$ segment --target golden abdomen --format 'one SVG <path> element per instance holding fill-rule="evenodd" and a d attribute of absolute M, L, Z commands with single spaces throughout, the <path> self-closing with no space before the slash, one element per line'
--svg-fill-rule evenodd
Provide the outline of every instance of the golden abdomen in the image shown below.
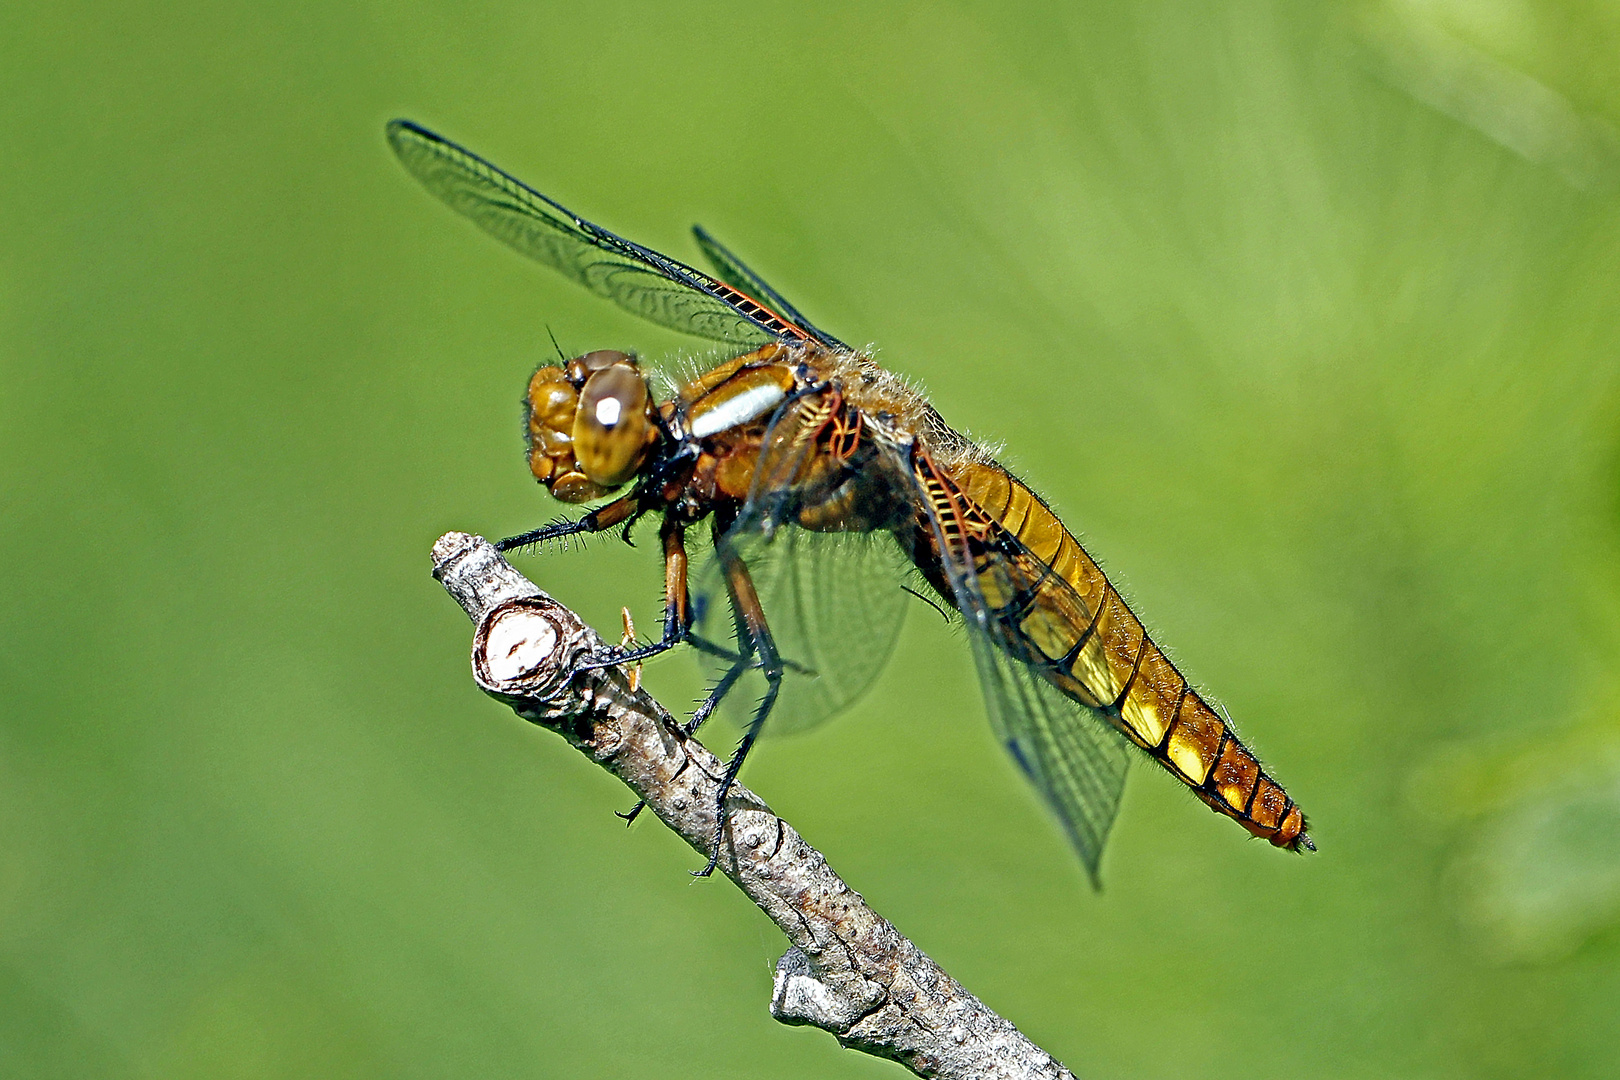
<path fill-rule="evenodd" d="M 1289 850 L 1310 845 L 1302 812 L 1155 644 L 1099 568 L 1057 518 L 1027 487 L 993 464 L 979 463 L 956 469 L 953 478 L 965 496 L 1023 545 L 1043 565 L 1017 597 L 1007 595 L 1006 574 L 994 572 L 985 560 L 978 569 L 986 598 L 1024 659 L 1071 698 L 1098 711 L 1214 809 L 1238 820 L 1252 833 Z"/>

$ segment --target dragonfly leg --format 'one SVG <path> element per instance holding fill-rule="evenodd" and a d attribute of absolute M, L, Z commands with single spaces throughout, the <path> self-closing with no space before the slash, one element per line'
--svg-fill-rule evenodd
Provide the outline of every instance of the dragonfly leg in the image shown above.
<path fill-rule="evenodd" d="M 603 657 L 593 658 L 580 664 L 580 668 L 598 668 L 639 661 L 666 651 L 689 636 L 691 619 L 687 577 L 688 561 L 684 543 L 684 528 L 666 517 L 660 531 L 666 561 L 665 612 L 662 640 L 637 649 L 620 648 Z M 627 812 L 614 812 L 629 825 L 634 822 L 646 805 L 644 801 L 639 801 Z"/>
<path fill-rule="evenodd" d="M 685 643 L 702 652 L 735 665 L 752 653 L 739 653 L 710 641 L 688 630 Z M 808 677 L 813 678 L 818 674 L 816 670 L 786 658 L 779 658 L 784 670 Z M 748 666 L 757 666 L 757 662 Z"/>
<path fill-rule="evenodd" d="M 748 654 L 738 655 L 732 653 L 733 659 L 732 664 L 717 682 L 705 699 L 681 727 L 682 733 L 690 738 L 707 720 L 743 674 L 758 663 Z"/>
<path fill-rule="evenodd" d="M 751 649 L 741 653 L 727 649 L 692 632 L 692 620 L 688 584 L 688 557 L 684 543 L 685 528 L 666 519 L 660 531 L 665 554 L 666 572 L 665 594 L 666 598 L 663 631 L 661 639 L 633 648 L 621 646 L 605 650 L 579 665 L 582 669 L 600 668 L 643 661 L 684 643 L 734 665 L 743 663 L 745 671 Z M 782 665 L 787 669 L 813 678 L 815 671 L 785 659 Z M 728 687 L 741 675 L 730 676 Z M 709 702 L 709 712 L 713 709 L 713 702 Z"/>
<path fill-rule="evenodd" d="M 728 821 L 726 797 L 773 707 L 781 685 L 784 670 L 751 577 L 744 562 L 733 553 L 722 548 L 723 568 L 730 600 L 739 624 L 739 643 L 746 642 L 742 655 L 727 675 L 732 684 L 749 667 L 758 666 L 767 681 L 767 689 L 732 757 L 728 763 L 716 797 L 716 828 L 710 857 L 704 868 L 693 872 L 698 877 L 710 876 L 718 863 Z M 729 687 L 724 677 L 709 700 L 717 701 Z M 744 665 L 749 651 L 757 653 L 757 660 Z"/>
<path fill-rule="evenodd" d="M 720 649 L 719 654 L 731 658 L 731 665 L 687 721 L 681 725 L 680 729 L 684 737 L 692 737 L 714 711 L 744 673 L 759 663 L 746 653 L 741 655 Z M 632 809 L 625 813 L 614 812 L 629 825 L 637 818 L 646 805 L 645 801 L 639 801 Z"/>
<path fill-rule="evenodd" d="M 684 543 L 685 528 L 666 517 L 660 529 L 665 558 L 665 615 L 661 639 L 634 648 L 616 647 L 606 649 L 578 665 L 582 669 L 601 668 L 639 662 L 660 654 L 688 639 L 691 622 L 688 582 L 688 558 Z"/>
<path fill-rule="evenodd" d="M 638 508 L 639 495 L 633 491 L 573 521 L 557 521 L 537 529 L 500 540 L 494 545 L 498 551 L 504 552 L 568 536 L 601 532 L 633 519 Z"/>

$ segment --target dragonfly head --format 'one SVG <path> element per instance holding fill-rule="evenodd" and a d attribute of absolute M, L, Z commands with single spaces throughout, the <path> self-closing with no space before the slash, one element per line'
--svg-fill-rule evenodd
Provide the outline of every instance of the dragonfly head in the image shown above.
<path fill-rule="evenodd" d="M 578 357 L 563 367 L 550 365 L 539 368 L 531 378 L 525 400 L 526 426 L 531 472 L 559 500 L 571 503 L 587 502 L 630 480 L 640 471 L 659 435 L 652 398 L 635 359 L 624 353 L 603 349 Z"/>

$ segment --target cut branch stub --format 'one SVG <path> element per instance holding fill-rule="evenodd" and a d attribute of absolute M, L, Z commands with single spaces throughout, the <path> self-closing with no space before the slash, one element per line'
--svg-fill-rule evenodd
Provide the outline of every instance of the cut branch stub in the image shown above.
<path fill-rule="evenodd" d="M 487 612 L 476 628 L 472 653 L 472 666 L 475 683 L 486 692 L 514 706 L 527 718 L 536 703 L 558 706 L 576 706 L 582 703 L 553 701 L 565 692 L 579 658 L 587 651 L 565 610 L 545 596 L 515 598 Z"/>

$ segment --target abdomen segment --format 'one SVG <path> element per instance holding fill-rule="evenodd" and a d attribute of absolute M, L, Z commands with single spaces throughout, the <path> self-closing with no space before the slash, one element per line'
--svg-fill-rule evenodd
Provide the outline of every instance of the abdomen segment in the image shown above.
<path fill-rule="evenodd" d="M 1097 710 L 1212 808 L 1237 820 L 1254 835 L 1287 849 L 1312 848 L 1301 810 L 1161 651 L 1094 562 L 1052 512 L 1027 487 L 993 464 L 967 464 L 953 477 L 963 495 L 1015 541 L 1024 550 L 1010 557 L 991 535 L 974 562 L 980 585 L 1011 649 L 1075 701 Z M 1009 558 L 1029 564 L 1021 570 L 1008 572 Z"/>

